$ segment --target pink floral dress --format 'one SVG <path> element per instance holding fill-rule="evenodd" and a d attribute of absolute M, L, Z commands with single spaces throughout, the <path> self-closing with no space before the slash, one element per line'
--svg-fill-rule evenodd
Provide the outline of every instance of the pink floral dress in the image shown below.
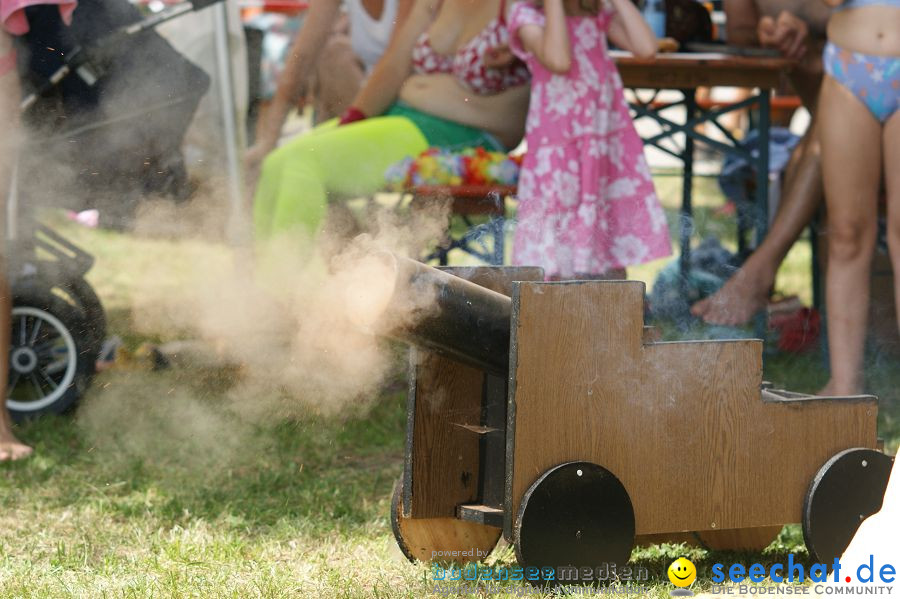
<path fill-rule="evenodd" d="M 621 78 L 608 52 L 606 35 L 613 13 L 607 7 L 596 17 L 566 17 L 573 60 L 568 74 L 553 74 L 522 46 L 517 30 L 527 24 L 545 25 L 544 13 L 526 1 L 514 4 L 509 21 L 511 48 L 528 66 L 532 74 L 531 100 L 527 123 L 527 150 L 517 190 L 520 202 L 512 258 L 514 264 L 543 266 L 546 277 L 568 277 L 578 274 L 600 274 L 612 269 L 636 265 L 671 254 L 671 245 L 666 218 L 657 198 L 643 153 L 643 144 L 634 127 L 623 92 Z"/>

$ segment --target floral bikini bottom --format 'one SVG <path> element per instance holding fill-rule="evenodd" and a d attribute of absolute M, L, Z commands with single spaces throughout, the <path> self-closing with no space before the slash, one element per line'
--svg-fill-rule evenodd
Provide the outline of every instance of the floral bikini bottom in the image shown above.
<path fill-rule="evenodd" d="M 900 57 L 873 55 L 847 51 L 828 41 L 825 47 L 823 60 L 826 73 L 854 94 L 871 112 L 876 119 L 883 124 L 900 108 Z"/>

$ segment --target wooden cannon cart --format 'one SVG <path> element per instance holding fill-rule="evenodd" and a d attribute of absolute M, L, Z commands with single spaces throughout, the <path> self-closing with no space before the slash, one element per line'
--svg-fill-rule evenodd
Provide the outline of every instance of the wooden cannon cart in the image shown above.
<path fill-rule="evenodd" d="M 843 552 L 862 520 L 879 510 L 893 460 L 878 450 L 876 435 L 877 400 L 873 397 L 825 398 L 763 388 L 760 340 L 657 342 L 643 325 L 644 284 L 631 281 L 543 282 L 540 268 L 487 267 L 439 270 L 390 256 L 397 277 L 393 299 L 408 293 L 431 293 L 430 311 L 412 323 L 383 332 L 412 344 L 405 466 L 392 503 L 393 531 L 404 554 L 412 560 L 468 562 L 486 557 L 502 535 L 514 546 L 519 565 L 543 568 L 627 563 L 634 544 L 692 534 L 714 549 L 763 549 L 785 524 L 801 522 L 808 548 L 817 561 L 829 563 Z"/>

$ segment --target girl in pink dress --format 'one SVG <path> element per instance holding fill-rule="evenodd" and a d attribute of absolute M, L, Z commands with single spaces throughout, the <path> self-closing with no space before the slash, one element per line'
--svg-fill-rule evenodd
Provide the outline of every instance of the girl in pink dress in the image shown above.
<path fill-rule="evenodd" d="M 642 57 L 652 57 L 656 50 L 656 38 L 630 0 L 525 0 L 513 5 L 509 20 L 511 50 L 526 62 L 533 76 L 526 137 L 528 147 L 519 181 L 519 220 L 514 239 L 513 264 L 543 266 L 547 278 L 624 278 L 624 267 L 640 264 L 672 253 L 665 213 L 659 204 L 643 153 L 643 144 L 632 123 L 618 71 L 608 52 L 607 35 L 616 45 Z"/>

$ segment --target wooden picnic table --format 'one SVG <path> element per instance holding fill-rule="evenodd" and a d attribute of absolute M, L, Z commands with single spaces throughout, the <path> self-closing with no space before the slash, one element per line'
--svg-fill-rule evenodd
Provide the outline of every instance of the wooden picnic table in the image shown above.
<path fill-rule="evenodd" d="M 649 59 L 636 58 L 626 52 L 612 51 L 624 84 L 631 88 L 680 89 L 720 86 L 773 89 L 779 85 L 781 75 L 789 70 L 794 63 L 790 60 L 779 57 L 738 56 L 720 53 L 677 53 L 661 54 Z"/>

